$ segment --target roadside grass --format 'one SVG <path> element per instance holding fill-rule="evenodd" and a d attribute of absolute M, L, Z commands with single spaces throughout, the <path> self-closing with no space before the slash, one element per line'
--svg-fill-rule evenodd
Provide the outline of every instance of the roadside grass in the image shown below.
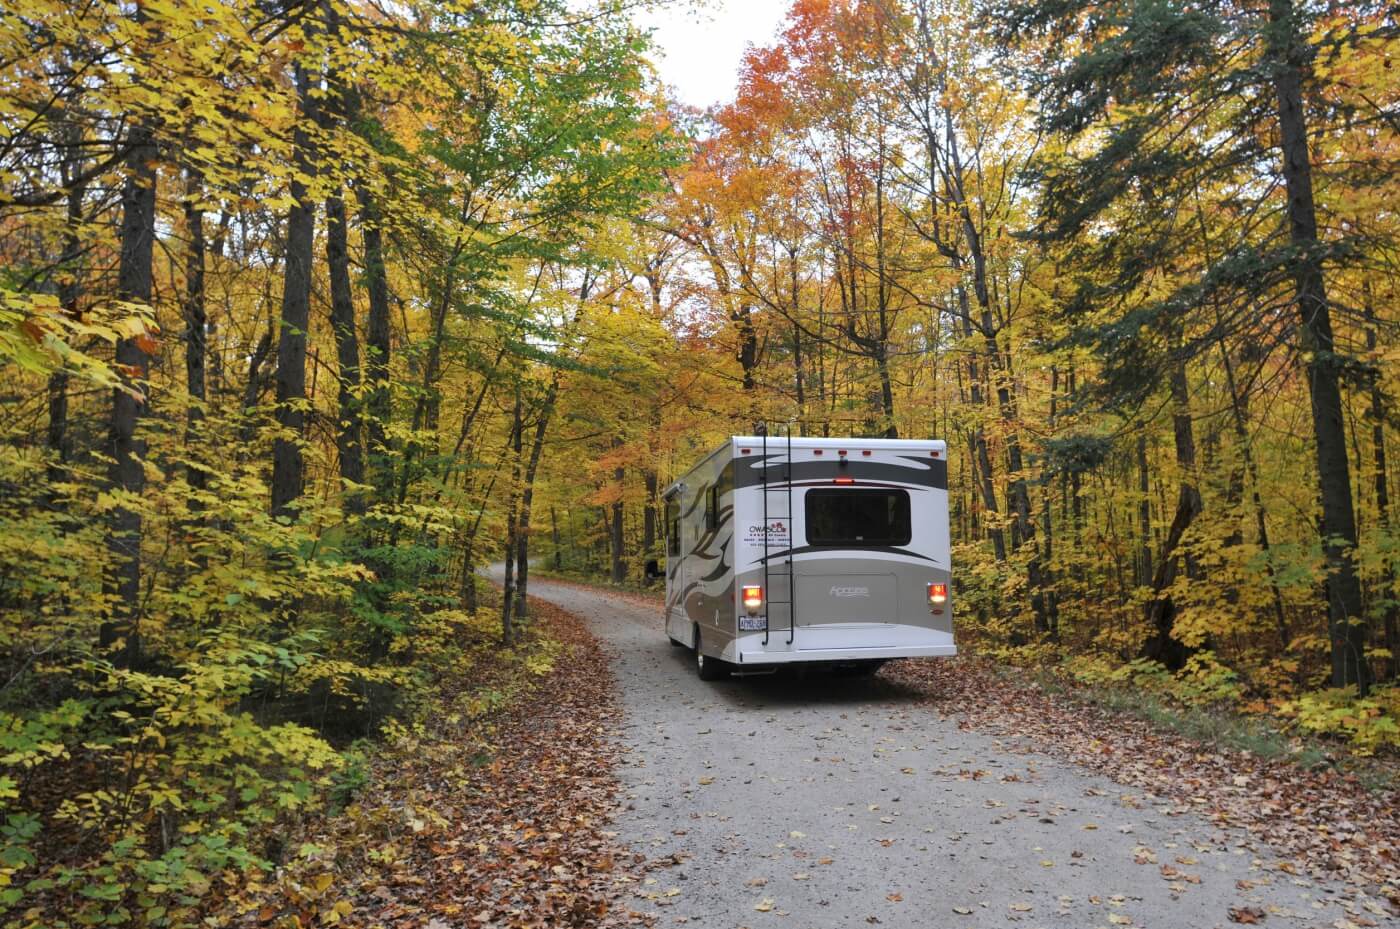
<path fill-rule="evenodd" d="M 1355 776 L 1358 782 L 1373 792 L 1400 789 L 1400 773 L 1394 758 L 1363 756 L 1351 751 L 1344 741 L 1284 730 L 1267 717 L 1242 713 L 1224 704 L 1197 706 L 1183 705 L 1144 688 L 1110 684 L 1087 685 L 1070 679 L 1055 667 L 1030 670 L 1029 681 L 1049 694 L 1146 722 L 1159 730 L 1179 735 L 1207 746 L 1246 752 L 1268 761 L 1286 761 L 1308 770 L 1335 768 Z M 995 674 L 1002 680 L 1024 682 L 1027 669 L 997 663 L 992 665 Z"/>

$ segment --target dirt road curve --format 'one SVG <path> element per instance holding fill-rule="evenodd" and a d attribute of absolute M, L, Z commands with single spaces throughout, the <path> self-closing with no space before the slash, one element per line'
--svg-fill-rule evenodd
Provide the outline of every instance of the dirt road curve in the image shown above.
<path fill-rule="evenodd" d="M 1230 916 L 1275 927 L 1349 926 L 1329 887 L 1258 867 L 1277 858 L 1267 850 L 1197 819 L 1165 815 L 1149 799 L 1035 753 L 1011 752 L 1003 741 L 965 730 L 888 681 L 828 677 L 739 679 L 707 684 L 696 679 L 690 653 L 667 643 L 655 608 L 599 591 L 536 580 L 530 592 L 585 617 L 610 650 L 626 711 L 619 728 L 628 751 L 620 768 L 626 807 L 615 825 L 624 840 L 651 857 L 684 856 L 681 865 L 654 870 L 633 907 L 657 913 L 659 926 L 827 928 L 831 927 L 1148 927 L 1174 929 L 1239 925 Z"/>

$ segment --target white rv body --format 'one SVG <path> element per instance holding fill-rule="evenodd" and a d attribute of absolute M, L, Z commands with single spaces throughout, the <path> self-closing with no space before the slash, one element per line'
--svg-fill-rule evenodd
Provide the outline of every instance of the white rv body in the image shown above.
<path fill-rule="evenodd" d="M 934 440 L 734 436 L 665 491 L 667 545 L 665 631 L 674 642 L 695 649 L 703 676 L 705 659 L 733 670 L 757 670 L 782 664 L 810 662 L 872 666 L 892 658 L 956 655 L 952 622 L 946 443 Z M 745 607 L 745 588 L 761 588 L 761 606 Z"/>

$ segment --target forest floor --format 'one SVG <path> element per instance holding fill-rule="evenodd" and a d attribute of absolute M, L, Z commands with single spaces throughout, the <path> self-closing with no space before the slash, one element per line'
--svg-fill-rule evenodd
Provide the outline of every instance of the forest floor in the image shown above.
<path fill-rule="evenodd" d="M 521 656 L 490 676 L 445 684 L 443 706 L 419 725 L 390 734 L 391 745 L 373 756 L 356 796 L 340 814 L 322 817 L 296 838 L 302 845 L 277 875 L 248 887 L 228 904 L 235 925 L 290 929 L 319 926 L 449 929 L 646 925 L 650 920 L 631 909 L 632 891 L 652 862 L 620 843 L 608 825 L 616 807 L 616 686 L 598 642 L 579 617 L 544 602 L 533 602 L 530 623 L 515 651 Z M 534 673 L 522 670 L 533 661 L 549 661 Z"/>

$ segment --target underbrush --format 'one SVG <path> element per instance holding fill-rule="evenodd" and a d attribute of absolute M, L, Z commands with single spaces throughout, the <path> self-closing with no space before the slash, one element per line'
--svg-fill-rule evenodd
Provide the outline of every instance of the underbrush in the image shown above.
<path fill-rule="evenodd" d="M 470 730 L 481 756 L 489 755 L 489 729 L 480 723 L 511 704 L 552 669 L 561 646 L 527 624 L 513 648 L 500 647 L 497 612 L 485 608 L 474 615 L 446 609 L 423 617 L 412 640 L 393 643 L 402 662 L 375 678 L 395 684 L 397 710 L 367 735 L 342 746 L 307 725 L 265 722 L 243 708 L 250 695 L 285 676 L 312 661 L 315 654 L 303 648 L 237 646 L 215 636 L 200 663 L 158 674 L 124 671 L 93 661 L 78 694 L 46 712 L 6 713 L 0 740 L 0 796 L 6 815 L 0 834 L 0 897 L 9 927 L 190 925 L 247 888 L 258 888 L 274 873 L 298 874 L 333 850 L 295 838 L 356 808 L 377 786 L 375 773 L 389 758 L 416 753 Z M 294 891 L 300 899 L 316 899 L 316 877 Z M 323 923 L 338 921 L 333 905 L 321 914 Z"/>
<path fill-rule="evenodd" d="M 1393 686 L 1375 688 L 1362 698 L 1354 687 L 1307 692 L 1289 699 L 1256 697 L 1249 692 L 1235 671 L 1218 661 L 1210 650 L 1192 653 L 1183 668 L 1174 673 L 1156 663 L 1141 658 L 1121 665 L 1093 656 L 1066 657 L 1054 670 L 1078 684 L 1097 701 L 1139 707 L 1144 715 L 1160 718 L 1173 728 L 1201 730 L 1203 734 L 1268 757 L 1297 754 L 1304 763 L 1317 763 L 1327 754 L 1325 747 L 1359 756 L 1393 755 L 1400 750 L 1400 731 L 1395 722 L 1400 716 L 1400 690 Z"/>
<path fill-rule="evenodd" d="M 277 520 L 266 514 L 266 490 L 253 463 L 206 475 L 207 487 L 188 485 L 180 468 L 138 500 L 43 483 L 43 460 L 8 453 L 0 460 L 0 646 L 0 926 L 10 929 L 65 929 L 80 926 L 175 927 L 195 924 L 238 891 L 304 855 L 298 836 L 311 824 L 350 808 L 373 785 L 377 753 L 404 745 L 423 727 L 481 718 L 508 704 L 527 682 L 551 669 L 557 646 L 527 627 L 515 647 L 502 647 L 497 609 L 468 613 L 456 608 L 441 550 L 385 530 L 401 517 L 393 507 L 374 509 L 358 524 L 345 525 L 338 511 L 307 502 L 298 521 Z M 104 535 L 107 512 L 119 503 L 139 510 L 145 526 L 144 585 L 136 617 L 127 617 L 110 589 L 111 557 Z M 416 511 L 411 525 L 425 532 L 439 527 Z"/>
<path fill-rule="evenodd" d="M 1200 742 L 1246 751 L 1265 759 L 1289 759 L 1308 768 L 1326 762 L 1330 756 L 1326 747 L 1314 741 L 1291 736 L 1279 726 L 1259 717 L 1242 714 L 1222 706 L 1192 705 L 1184 704 L 1162 693 L 1123 684 L 1090 683 L 1076 678 L 1061 668 L 1037 672 L 1033 679 L 1047 691 L 1096 705 L 1108 710 L 1141 718 L 1162 730 L 1175 733 Z"/>
<path fill-rule="evenodd" d="M 599 829 L 612 800 L 604 721 L 613 717 L 609 676 L 597 672 L 602 657 L 577 620 L 542 604 L 531 605 L 538 614 L 522 627 L 513 647 L 495 652 L 490 663 L 465 662 L 445 669 L 424 695 L 430 697 L 413 719 L 387 724 L 380 741 L 360 746 L 360 755 L 345 768 L 344 805 L 304 821 L 290 840 L 295 849 L 273 873 L 256 873 L 210 917 L 217 923 L 293 929 L 316 926 L 379 927 L 390 925 L 516 925 L 528 915 L 532 925 L 592 926 L 613 907 L 621 888 L 623 855 Z"/>

